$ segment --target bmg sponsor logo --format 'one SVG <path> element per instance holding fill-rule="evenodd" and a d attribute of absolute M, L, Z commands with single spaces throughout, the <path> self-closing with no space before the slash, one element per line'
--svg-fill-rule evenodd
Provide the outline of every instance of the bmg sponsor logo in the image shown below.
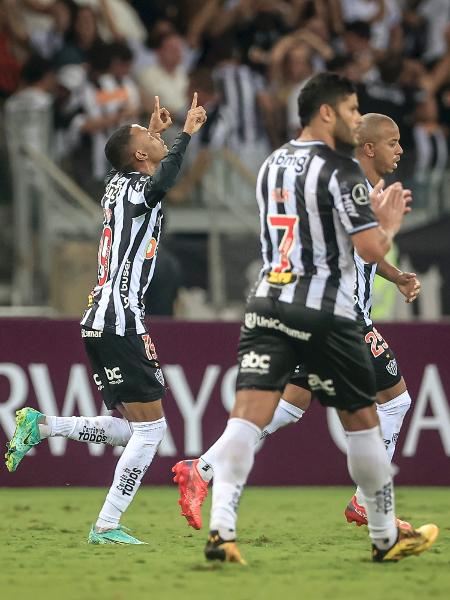
<path fill-rule="evenodd" d="M 336 394 L 334 386 L 334 383 L 332 379 L 327 379 L 323 380 L 316 374 L 308 374 L 308 385 L 312 391 L 320 391 L 324 392 L 329 396 L 335 396 Z"/>
<path fill-rule="evenodd" d="M 251 352 L 244 354 L 241 363 L 241 372 L 256 373 L 262 375 L 268 374 L 270 369 L 270 363 L 271 359 L 270 355 L 266 354 L 258 354 L 252 351 Z"/>

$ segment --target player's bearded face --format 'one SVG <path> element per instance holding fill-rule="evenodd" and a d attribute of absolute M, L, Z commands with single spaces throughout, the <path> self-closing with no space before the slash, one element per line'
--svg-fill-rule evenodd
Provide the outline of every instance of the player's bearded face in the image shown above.
<path fill-rule="evenodd" d="M 358 145 L 358 134 L 361 123 L 361 116 L 359 112 L 356 94 L 352 94 L 338 104 L 335 110 L 336 119 L 334 131 L 334 136 L 339 142 L 353 146 Z"/>

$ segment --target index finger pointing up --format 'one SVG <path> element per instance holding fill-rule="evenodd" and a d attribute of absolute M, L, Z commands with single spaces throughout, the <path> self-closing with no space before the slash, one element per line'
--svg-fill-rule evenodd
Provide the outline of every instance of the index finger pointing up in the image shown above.
<path fill-rule="evenodd" d="M 191 109 L 193 109 L 197 107 L 197 100 L 198 96 L 197 92 L 194 92 L 193 98 L 191 106 Z"/>
<path fill-rule="evenodd" d="M 154 113 L 159 114 L 160 110 L 160 103 L 159 96 L 155 96 L 155 102 L 154 109 Z"/>

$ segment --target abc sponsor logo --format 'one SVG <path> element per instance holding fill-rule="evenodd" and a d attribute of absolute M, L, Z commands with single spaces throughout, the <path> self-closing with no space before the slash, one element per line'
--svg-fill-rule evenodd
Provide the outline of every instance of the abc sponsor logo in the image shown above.
<path fill-rule="evenodd" d="M 271 357 L 267 354 L 258 354 L 253 351 L 244 354 L 241 362 L 241 372 L 256 373 L 262 375 L 269 373 Z"/>
<path fill-rule="evenodd" d="M 100 391 L 105 388 L 98 374 L 96 373 L 93 374 L 93 379 L 99 391 Z"/>
<path fill-rule="evenodd" d="M 308 375 L 308 385 L 312 391 L 321 391 L 325 393 L 329 396 L 335 396 L 336 394 L 334 386 L 334 383 L 332 379 L 327 379 L 323 380 L 317 375 L 312 373 Z"/>
<path fill-rule="evenodd" d="M 104 370 L 108 380 L 109 384 L 114 385 L 120 384 L 123 383 L 123 380 L 121 372 L 119 367 L 115 367 L 111 369 L 104 367 Z"/>

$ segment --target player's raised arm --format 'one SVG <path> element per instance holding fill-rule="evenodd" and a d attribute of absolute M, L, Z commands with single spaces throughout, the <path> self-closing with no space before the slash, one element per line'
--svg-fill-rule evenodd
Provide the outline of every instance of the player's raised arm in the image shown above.
<path fill-rule="evenodd" d="M 155 103 L 153 112 L 151 116 L 149 124 L 148 129 L 151 133 L 161 133 L 168 129 L 172 124 L 171 116 L 169 111 L 165 108 L 160 108 L 160 101 L 159 96 L 155 96 Z"/>
<path fill-rule="evenodd" d="M 205 109 L 201 106 L 197 106 L 198 98 L 197 92 L 194 92 L 193 98 L 190 109 L 187 114 L 183 130 L 187 134 L 192 135 L 199 131 L 206 121 L 207 117 Z"/>

